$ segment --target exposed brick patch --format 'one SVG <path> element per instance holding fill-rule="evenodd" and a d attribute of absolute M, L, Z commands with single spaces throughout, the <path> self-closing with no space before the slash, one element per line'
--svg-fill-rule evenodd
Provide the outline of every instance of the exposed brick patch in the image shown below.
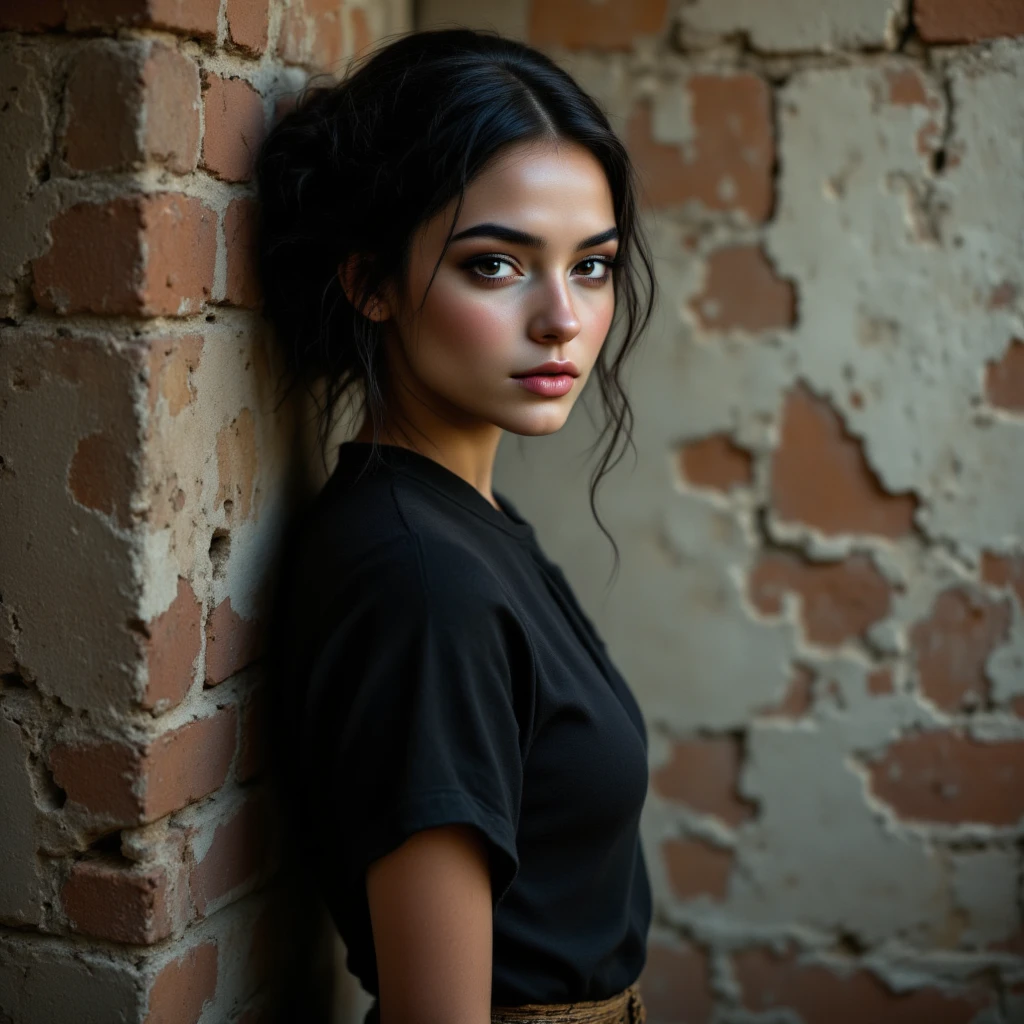
<path fill-rule="evenodd" d="M 870 672 L 866 681 L 866 688 L 869 695 L 874 696 L 882 696 L 892 694 L 895 690 L 892 668 L 883 667 Z"/>
<path fill-rule="evenodd" d="M 987 308 L 991 310 L 997 310 L 1009 307 L 1016 299 L 1019 293 L 1018 286 L 1012 281 L 1004 280 L 992 289 L 988 299 Z"/>
<path fill-rule="evenodd" d="M 227 0 L 226 13 L 230 38 L 233 43 L 252 55 L 257 56 L 265 50 L 268 42 L 269 0 Z"/>
<path fill-rule="evenodd" d="M 981 743 L 957 731 L 933 731 L 904 737 L 889 746 L 883 758 L 869 765 L 870 787 L 875 796 L 893 808 L 898 816 L 907 820 L 955 824 L 974 822 L 1003 826 L 1016 824 L 1024 814 L 1024 741 Z"/>
<path fill-rule="evenodd" d="M 1009 587 L 1016 595 L 1023 611 L 1024 609 L 1024 555 L 1004 556 L 985 551 L 982 556 L 981 567 L 981 577 L 984 582 L 990 585 L 1000 587 Z"/>
<path fill-rule="evenodd" d="M 889 93 L 888 98 L 890 103 L 897 106 L 929 106 L 929 98 L 924 80 L 919 71 L 913 68 L 889 69 L 886 74 Z"/>
<path fill-rule="evenodd" d="M 131 525 L 131 500 L 138 478 L 137 468 L 124 438 L 115 438 L 102 433 L 96 433 L 82 438 L 77 445 L 68 470 L 68 488 L 77 503 L 111 517 L 123 528 Z"/>
<path fill-rule="evenodd" d="M 350 9 L 351 27 L 353 42 L 353 55 L 357 57 L 362 55 L 370 48 L 374 40 L 365 8 L 359 7 Z"/>
<path fill-rule="evenodd" d="M 704 289 L 690 300 L 689 307 L 700 327 L 707 331 L 741 330 L 752 333 L 790 327 L 795 323 L 796 307 L 796 290 L 792 282 L 779 278 L 760 246 L 736 246 L 715 250 L 707 259 Z"/>
<path fill-rule="evenodd" d="M 698 812 L 713 815 L 734 826 L 750 818 L 756 806 L 738 793 L 738 785 L 742 754 L 741 744 L 737 738 L 730 736 L 712 738 L 678 742 L 673 745 L 670 760 L 654 773 L 652 780 L 655 789 L 663 798 L 684 804 Z"/>
<path fill-rule="evenodd" d="M 69 4 L 68 27 L 73 31 L 84 29 L 156 28 L 204 39 L 216 37 L 219 0 L 76 0 Z"/>
<path fill-rule="evenodd" d="M 749 486 L 753 478 L 753 460 L 751 454 L 738 446 L 728 434 L 718 434 L 683 445 L 680 450 L 680 468 L 682 477 L 692 486 L 727 492 L 736 487 Z"/>
<path fill-rule="evenodd" d="M 734 857 L 733 852 L 700 840 L 686 839 L 670 839 L 661 844 L 670 886 L 674 895 L 681 900 L 689 900 L 704 896 L 720 902 L 726 898 Z"/>
<path fill-rule="evenodd" d="M 573 50 L 629 51 L 638 36 L 659 35 L 665 29 L 667 18 L 667 0 L 632 0 L 628 3 L 596 2 L 592 0 L 560 0 L 556 3 L 534 0 L 529 3 L 528 39 L 533 45 L 541 47 L 562 47 Z"/>
<path fill-rule="evenodd" d="M 294 0 L 283 13 L 278 44 L 277 53 L 285 62 L 309 66 L 325 70 L 341 70 L 337 67 L 345 55 L 345 35 L 340 5 L 332 0 Z"/>
<path fill-rule="evenodd" d="M 196 596 L 188 579 L 178 576 L 176 597 L 167 610 L 152 620 L 147 626 L 148 682 L 142 705 L 150 709 L 162 702 L 172 707 L 184 699 L 194 678 L 194 666 L 200 650 L 202 605 Z"/>
<path fill-rule="evenodd" d="M 196 333 L 175 338 L 155 339 L 150 343 L 149 370 L 149 405 L 151 412 L 155 410 L 160 396 L 166 400 L 169 414 L 174 417 L 194 401 L 195 395 L 192 378 L 200 364 L 204 338 Z"/>
<path fill-rule="evenodd" d="M 711 988 L 709 958 L 703 949 L 688 943 L 672 946 L 653 941 L 648 946 L 646 964 L 638 982 L 649 1020 L 654 1024 L 658 1022 L 684 1021 L 688 1024 L 706 1024 L 711 1020 L 714 1009 L 714 999 Z"/>
<path fill-rule="evenodd" d="M 961 587 L 944 591 L 936 600 L 928 617 L 914 625 L 909 634 L 922 691 L 937 706 L 948 711 L 957 711 L 966 705 L 973 706 L 987 699 L 989 687 L 985 672 L 985 663 L 994 649 L 1009 639 L 1011 612 L 1007 601 L 995 601 Z"/>
<path fill-rule="evenodd" d="M 917 501 L 913 494 L 890 494 L 883 489 L 865 457 L 860 442 L 848 434 L 840 417 L 827 402 L 816 397 L 802 385 L 797 385 L 788 394 L 783 412 L 778 448 L 773 459 L 771 493 L 773 507 L 781 519 L 802 522 L 828 535 L 852 533 L 875 534 L 891 538 L 903 537 L 912 530 Z"/>
<path fill-rule="evenodd" d="M 255 886 L 269 864 L 271 826 L 268 800 L 258 794 L 249 799 L 228 821 L 217 826 L 212 842 L 202 858 L 190 871 L 189 886 L 193 903 L 200 917 L 205 917 L 225 901 L 228 894 L 237 897 Z"/>
<path fill-rule="evenodd" d="M 66 791 L 69 799 L 97 814 L 126 825 L 153 821 L 214 791 L 225 781 L 236 748 L 237 714 L 235 706 L 228 706 L 207 717 L 188 723 L 163 735 L 143 748 L 117 742 L 90 744 L 57 744 L 50 753 L 50 764 L 56 783 Z"/>
<path fill-rule="evenodd" d="M 1015 413 L 1024 413 L 1024 341 L 1013 339 L 1001 359 L 987 363 L 985 383 L 986 396 L 991 405 Z"/>
<path fill-rule="evenodd" d="M 968 1024 L 979 1010 L 991 1004 L 992 994 L 979 992 L 951 995 L 934 988 L 924 988 L 898 993 L 891 990 L 873 974 L 863 969 L 842 973 L 820 965 L 799 963 L 793 955 L 780 956 L 768 950 L 752 949 L 733 956 L 734 971 L 742 990 L 743 1007 L 755 1013 L 783 1007 L 793 1010 L 808 1024 L 827 1021 L 831 1024 L 903 1024 L 910 1021 L 927 1021 L 931 1024 Z"/>
<path fill-rule="evenodd" d="M 232 607 L 230 596 L 221 602 L 210 612 L 206 627 L 207 644 L 206 651 L 206 685 L 211 686 L 222 682 L 258 658 L 262 650 L 263 630 L 260 621 L 243 619 Z"/>
<path fill-rule="evenodd" d="M 889 584 L 868 556 L 858 553 L 836 563 L 813 563 L 784 552 L 770 552 L 762 556 L 751 573 L 749 591 L 751 603 L 764 615 L 778 615 L 782 610 L 784 592 L 797 593 L 800 598 L 800 618 L 807 641 L 819 646 L 834 647 L 864 634 L 869 628 L 889 615 L 891 591 Z"/>
<path fill-rule="evenodd" d="M 786 692 L 780 702 L 775 705 L 759 710 L 758 715 L 763 718 L 798 719 L 807 714 L 812 707 L 813 695 L 814 672 L 806 665 L 796 664 L 793 669 Z"/>
<path fill-rule="evenodd" d="M 970 4 L 959 0 L 915 0 L 914 18 L 917 31 L 925 42 L 943 43 L 975 42 L 996 37 L 1024 35 L 1024 5 L 1018 0 L 974 0 Z"/>
<path fill-rule="evenodd" d="M 244 408 L 233 420 L 218 431 L 216 445 L 219 484 L 214 504 L 215 509 L 223 506 L 228 515 L 243 520 L 247 519 L 253 509 L 254 485 L 257 468 L 257 447 L 255 418 L 249 408 Z"/>
<path fill-rule="evenodd" d="M 710 211 L 740 211 L 753 221 L 762 222 L 770 216 L 774 203 L 772 178 L 775 150 L 771 118 L 771 97 L 767 83 L 756 75 L 744 73 L 733 75 L 696 75 L 687 84 L 691 103 L 692 141 L 684 146 L 659 142 L 653 138 L 651 112 L 648 105 L 641 103 L 630 120 L 627 132 L 628 146 L 644 181 L 646 199 L 655 207 L 678 206 L 693 200 Z"/>
<path fill-rule="evenodd" d="M 218 968 L 218 950 L 215 942 L 206 942 L 193 947 L 184 955 L 168 963 L 157 975 L 149 991 L 148 1014 L 145 1019 L 145 1024 L 197 1024 L 206 1002 L 213 999 L 216 991 Z"/>
<path fill-rule="evenodd" d="M 168 193 L 119 199 L 103 204 L 83 203 L 70 208 L 53 219 L 50 226 L 52 245 L 46 254 L 33 262 L 34 295 L 41 306 L 63 314 L 87 312 L 106 314 L 182 316 L 198 310 L 209 297 L 213 279 L 216 244 L 216 215 L 196 198 Z M 95 259 L 95 251 L 104 251 L 104 260 Z"/>
<path fill-rule="evenodd" d="M 233 305 L 249 308 L 256 308 L 260 305 L 261 293 L 256 262 L 256 235 L 257 213 L 255 201 L 242 197 L 230 202 L 224 217 L 224 233 L 227 256 L 227 267 L 225 301 Z"/>
<path fill-rule="evenodd" d="M 87 860 L 76 863 L 62 890 L 62 902 L 73 931 L 116 942 L 144 945 L 151 945 L 164 939 L 172 933 L 176 921 L 181 919 L 182 911 L 173 906 L 174 895 L 171 891 L 167 871 L 162 867 L 126 870 L 123 866 L 99 860 Z"/>
<path fill-rule="evenodd" d="M 265 118 L 262 98 L 250 84 L 240 79 L 228 78 L 208 74 L 203 77 L 205 129 L 201 165 L 216 177 L 232 182 L 241 182 L 250 180 L 254 161 L 265 132 Z"/>

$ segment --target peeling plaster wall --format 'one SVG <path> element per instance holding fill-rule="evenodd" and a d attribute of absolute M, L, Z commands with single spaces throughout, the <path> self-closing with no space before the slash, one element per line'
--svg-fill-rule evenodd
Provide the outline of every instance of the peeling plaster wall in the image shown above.
<path fill-rule="evenodd" d="M 547 50 L 600 99 L 642 173 L 661 294 L 654 323 L 629 373 L 636 448 L 603 484 L 598 505 L 621 550 L 621 572 L 609 589 L 612 556 L 588 509 L 586 449 L 595 434 L 583 406 L 557 436 L 504 441 L 496 481 L 536 524 L 547 551 L 565 568 L 641 701 L 651 730 L 651 790 L 642 828 L 657 899 L 644 988 L 652 1022 L 1024 1021 L 1021 854 L 1024 837 L 1024 138 L 1024 5 L 780 0 L 681 3 L 574 0 L 471 5 L 429 0 L 420 6 L 420 27 L 457 23 L 507 30 Z"/>

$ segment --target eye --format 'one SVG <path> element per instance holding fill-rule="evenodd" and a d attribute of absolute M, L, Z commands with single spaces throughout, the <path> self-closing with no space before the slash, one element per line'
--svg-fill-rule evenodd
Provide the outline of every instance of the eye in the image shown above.
<path fill-rule="evenodd" d="M 465 265 L 478 276 L 490 280 L 505 280 L 516 276 L 516 269 L 510 260 L 494 255 L 488 255 L 474 259 Z"/>
<path fill-rule="evenodd" d="M 589 282 L 601 283 L 610 277 L 613 264 L 611 260 L 601 257 L 591 257 L 580 262 L 574 269 L 574 275 Z"/>

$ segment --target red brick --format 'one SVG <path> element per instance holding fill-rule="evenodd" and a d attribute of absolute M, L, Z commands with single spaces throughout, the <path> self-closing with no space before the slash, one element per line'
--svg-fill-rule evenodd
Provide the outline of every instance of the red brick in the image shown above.
<path fill-rule="evenodd" d="M 955 731 L 933 731 L 904 737 L 889 746 L 883 758 L 869 765 L 870 785 L 875 796 L 893 808 L 899 817 L 906 820 L 955 824 L 975 822 L 1004 826 L 1017 824 L 1024 813 L 1024 741 L 1008 741 L 982 743 Z"/>
<path fill-rule="evenodd" d="M 1015 413 L 1024 413 L 1024 341 L 1014 339 L 1010 344 L 1002 357 L 987 364 L 985 383 L 986 396 L 991 405 Z"/>
<path fill-rule="evenodd" d="M 984 582 L 992 586 L 1001 587 L 1009 587 L 1016 595 L 1022 609 L 1024 609 L 1024 555 L 1003 556 L 988 552 L 984 552 L 982 556 L 981 569 L 981 577 Z"/>
<path fill-rule="evenodd" d="M 61 26 L 67 17 L 66 0 L 6 0 L 0 8 L 0 31 L 33 32 L 44 32 Z"/>
<path fill-rule="evenodd" d="M 889 989 L 874 975 L 863 969 L 840 973 L 824 966 L 799 963 L 792 955 L 780 956 L 767 950 L 747 950 L 733 957 L 735 974 L 741 987 L 744 1008 L 754 1012 L 785 1008 L 796 1012 L 804 1024 L 903 1024 L 920 1021 L 930 1024 L 968 1024 L 979 1010 L 993 1002 L 991 993 L 976 991 L 957 995 L 947 994 L 931 987 L 897 993 Z"/>
<path fill-rule="evenodd" d="M 738 825 L 752 816 L 755 805 L 738 795 L 738 785 L 742 753 L 739 739 L 729 736 L 674 743 L 668 763 L 657 770 L 652 779 L 655 790 L 666 799 L 684 804 L 701 813 L 714 815 L 731 825 Z"/>
<path fill-rule="evenodd" d="M 994 601 L 963 588 L 953 588 L 939 595 L 928 618 L 915 624 L 909 633 L 922 692 L 937 706 L 948 711 L 957 711 L 966 705 L 973 706 L 987 699 L 989 687 L 985 672 L 985 663 L 994 649 L 1009 639 L 1012 612 L 1006 601 Z"/>
<path fill-rule="evenodd" d="M 692 141 L 683 146 L 658 142 L 653 138 L 650 107 L 642 103 L 629 121 L 627 143 L 644 181 L 646 200 L 655 207 L 678 206 L 693 200 L 709 211 L 739 211 L 755 222 L 764 222 L 771 214 L 774 202 L 772 177 L 775 154 L 770 91 L 766 82 L 753 74 L 743 73 L 729 76 L 705 75 L 691 77 L 687 85 L 691 103 Z"/>
<path fill-rule="evenodd" d="M 752 333 L 775 329 L 789 328 L 795 323 L 796 293 L 793 283 L 779 277 L 761 248 L 756 246 L 737 246 L 717 250 L 708 257 L 703 290 L 691 299 L 688 305 L 700 327 L 707 331 L 722 331 L 739 330 Z"/>
<path fill-rule="evenodd" d="M 286 62 L 309 66 L 320 70 L 339 71 L 337 66 L 345 55 L 345 37 L 343 21 L 344 5 L 340 0 L 292 0 L 283 13 L 278 46 L 278 55 Z"/>
<path fill-rule="evenodd" d="M 867 677 L 866 684 L 867 692 L 872 696 L 881 696 L 891 694 L 895 691 L 892 668 L 884 667 L 871 672 Z"/>
<path fill-rule="evenodd" d="M 185 35 L 205 39 L 213 39 L 217 33 L 217 22 L 220 0 L 76 0 L 70 5 L 68 26 L 71 30 L 92 29 L 115 30 L 123 28 L 158 28 Z"/>
<path fill-rule="evenodd" d="M 638 983 L 644 1002 L 648 1020 L 653 1024 L 684 1021 L 688 1024 L 707 1024 L 712 1018 L 714 1010 L 714 999 L 710 983 L 709 958 L 703 950 L 687 942 L 673 947 L 653 940 L 648 946 L 646 963 Z"/>
<path fill-rule="evenodd" d="M 249 781 L 261 773 L 265 765 L 267 757 L 267 733 L 270 722 L 269 699 L 265 688 L 260 688 L 251 695 L 243 710 L 239 755 L 236 770 L 236 778 L 241 783 Z"/>
<path fill-rule="evenodd" d="M 73 63 L 66 86 L 67 124 L 64 135 L 64 156 L 69 165 L 76 170 L 89 171 L 126 169 L 134 164 L 141 156 L 136 133 L 141 96 L 140 67 L 137 50 L 110 43 L 101 43 L 85 49 Z"/>
<path fill-rule="evenodd" d="M 154 821 L 213 792 L 225 781 L 236 748 L 237 714 L 235 706 L 228 706 L 205 718 L 193 721 L 164 734 L 142 748 L 114 741 L 95 744 L 57 744 L 50 753 L 50 764 L 55 780 L 72 801 L 99 815 L 128 825 Z"/>
<path fill-rule="evenodd" d="M 680 450 L 680 467 L 683 478 L 692 486 L 727 492 L 736 487 L 749 486 L 753 478 L 753 460 L 750 453 L 741 448 L 726 434 L 717 434 L 684 445 Z"/>
<path fill-rule="evenodd" d="M 971 42 L 1003 36 L 1024 36 L 1024 4 L 1019 0 L 973 0 L 969 3 L 959 0 L 915 0 L 914 19 L 918 33 L 926 42 L 945 43 Z"/>
<path fill-rule="evenodd" d="M 83 313 L 180 316 L 197 311 L 208 298 L 212 285 L 216 247 L 216 215 L 196 198 L 168 193 L 117 199 L 105 204 L 80 203 L 57 215 L 50 224 L 51 244 L 49 251 L 33 263 L 34 295 L 42 307 L 62 313 Z M 103 260 L 94 258 L 97 251 L 103 251 Z"/>
<path fill-rule="evenodd" d="M 226 11 L 230 41 L 252 55 L 260 55 L 266 48 L 268 39 L 269 0 L 227 0 Z"/>
<path fill-rule="evenodd" d="M 638 37 L 660 35 L 666 26 L 667 0 L 631 0 L 627 3 L 592 0 L 560 0 L 556 4 L 545 0 L 531 0 L 529 7 L 528 41 L 538 47 L 562 47 L 573 50 L 592 49 L 602 51 L 629 51 Z"/>
<path fill-rule="evenodd" d="M 254 510 L 255 498 L 254 486 L 258 467 L 258 455 L 255 418 L 250 409 L 244 407 L 234 419 L 219 430 L 216 440 L 218 478 L 218 489 L 214 502 L 215 509 L 223 507 L 229 519 L 247 519 Z"/>
<path fill-rule="evenodd" d="M 129 870 L 120 865 L 98 860 L 87 860 L 76 863 L 62 890 L 62 902 L 73 931 L 114 942 L 142 945 L 150 945 L 169 937 L 182 912 L 173 906 L 174 896 L 170 889 L 167 871 L 162 867 Z"/>
<path fill-rule="evenodd" d="M 111 43 L 104 40 L 84 50 L 74 64 L 67 83 L 67 125 L 64 137 L 64 155 L 70 166 L 81 171 L 125 170 L 149 160 L 182 174 L 196 166 L 199 130 L 199 77 L 195 63 L 171 47 L 156 43 L 144 45 Z"/>
<path fill-rule="evenodd" d="M 200 83 L 198 67 L 192 60 L 171 47 L 154 44 L 142 69 L 145 112 L 142 135 L 145 160 L 164 165 L 174 173 L 183 174 L 196 170 L 199 152 L 200 118 Z"/>
<path fill-rule="evenodd" d="M 123 439 L 96 432 L 79 440 L 68 469 L 68 487 L 77 503 L 111 517 L 123 528 L 132 524 L 130 504 L 138 479 L 138 470 L 130 452 L 125 446 Z"/>
<path fill-rule="evenodd" d="M 227 267 L 225 301 L 233 305 L 249 308 L 258 308 L 261 296 L 256 257 L 256 239 L 257 207 L 253 199 L 241 198 L 230 202 L 224 217 L 224 232 L 227 256 Z"/>
<path fill-rule="evenodd" d="M 260 621 L 243 619 L 232 609 L 230 596 L 216 606 L 209 615 L 206 628 L 207 643 L 206 652 L 206 686 L 213 686 L 225 680 L 258 658 L 262 650 L 263 630 Z"/>
<path fill-rule="evenodd" d="M 760 709 L 758 713 L 760 717 L 796 720 L 806 715 L 812 706 L 813 686 L 815 677 L 813 671 L 805 665 L 798 664 L 793 666 L 793 671 L 785 694 L 779 703 Z"/>
<path fill-rule="evenodd" d="M 271 849 L 270 838 L 273 826 L 270 816 L 270 803 L 263 795 L 258 794 L 249 799 L 229 820 L 217 826 L 211 843 L 204 855 L 191 870 L 189 884 L 193 904 L 201 918 L 206 916 L 225 902 L 227 897 L 237 898 L 254 887 L 268 868 Z"/>
<path fill-rule="evenodd" d="M 924 79 L 916 68 L 900 68 L 888 70 L 886 74 L 889 90 L 889 102 L 896 106 L 929 106 L 929 99 Z"/>
<path fill-rule="evenodd" d="M 669 839 L 662 844 L 662 851 L 665 861 L 669 883 L 673 893 L 678 899 L 689 900 L 705 896 L 719 902 L 726 898 L 734 857 L 732 851 L 714 846 L 701 840 L 683 839 Z"/>
<path fill-rule="evenodd" d="M 215 997 L 218 968 L 218 951 L 215 942 L 206 942 L 193 947 L 184 955 L 168 963 L 157 975 L 149 991 L 148 1008 L 145 1024 L 197 1024 L 206 1003 Z"/>
<path fill-rule="evenodd" d="M 186 695 L 194 679 L 196 659 L 200 651 L 202 605 L 196 596 L 188 579 L 178 576 L 176 597 L 167 610 L 149 622 L 146 628 L 146 646 L 148 653 L 148 682 L 142 705 L 150 709 L 162 702 L 165 708 L 177 705 Z"/>
<path fill-rule="evenodd" d="M 886 618 L 890 609 L 890 586 L 867 555 L 857 554 L 835 563 L 812 563 L 785 552 L 770 552 L 762 555 L 750 576 L 750 600 L 763 615 L 778 615 L 782 610 L 782 594 L 788 591 L 800 596 L 800 618 L 806 638 L 809 642 L 822 647 L 835 647 L 864 634 L 872 625 Z"/>
<path fill-rule="evenodd" d="M 350 9 L 350 20 L 353 43 L 353 56 L 362 56 L 372 46 L 374 41 L 366 10 L 361 7 Z"/>
<path fill-rule="evenodd" d="M 779 446 L 773 459 L 771 493 L 773 507 L 781 519 L 805 523 L 828 535 L 859 533 L 897 538 L 912 532 L 917 500 L 913 494 L 890 494 L 883 489 L 865 457 L 860 442 L 848 434 L 841 419 L 827 402 L 817 397 L 799 384 L 788 393 L 782 419 Z"/>
<path fill-rule="evenodd" d="M 201 362 L 204 338 L 196 333 L 165 339 L 154 339 L 150 342 L 149 359 L 149 407 L 151 413 L 155 412 L 160 397 L 166 399 L 169 416 L 176 416 L 185 408 L 193 402 L 196 396 L 193 377 Z"/>
<path fill-rule="evenodd" d="M 205 128 L 201 166 L 220 179 L 232 182 L 248 181 L 251 177 L 254 161 L 265 132 L 265 118 L 262 98 L 250 84 L 240 79 L 228 78 L 207 74 L 204 78 L 204 106 Z"/>

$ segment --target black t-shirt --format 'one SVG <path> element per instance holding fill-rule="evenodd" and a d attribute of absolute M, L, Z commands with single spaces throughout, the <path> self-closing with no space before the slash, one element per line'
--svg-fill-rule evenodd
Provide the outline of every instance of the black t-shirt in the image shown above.
<path fill-rule="evenodd" d="M 293 721 L 296 814 L 301 842 L 315 860 L 318 883 L 348 950 L 348 965 L 369 993 L 378 994 L 377 974 L 364 880 L 367 866 L 419 830 L 446 824 L 471 824 L 486 837 L 494 902 L 492 1002 L 497 1005 L 605 999 L 634 982 L 643 967 L 652 900 L 637 828 L 648 782 L 646 730 L 637 704 L 559 569 L 539 549 L 533 529 L 500 494 L 498 511 L 470 484 L 428 457 L 396 446 L 381 446 L 384 464 L 365 469 L 371 445 L 351 442 L 341 445 L 337 468 L 308 511 L 284 576 L 283 602 Z"/>

